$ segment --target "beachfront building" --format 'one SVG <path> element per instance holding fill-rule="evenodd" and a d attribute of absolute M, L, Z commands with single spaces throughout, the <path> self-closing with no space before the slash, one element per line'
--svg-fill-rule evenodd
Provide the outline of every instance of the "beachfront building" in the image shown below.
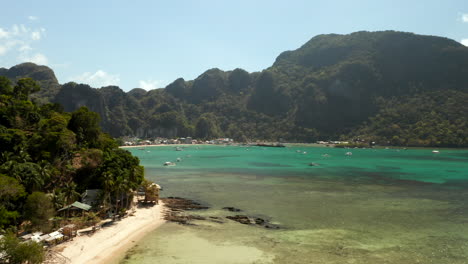
<path fill-rule="evenodd" d="M 83 216 L 84 212 L 86 212 L 90 210 L 92 206 L 87 204 L 85 204 L 77 201 L 73 203 L 64 207 L 63 208 L 58 210 L 58 213 L 61 214 L 69 216 L 70 215 L 78 215 L 81 213 Z"/>
<path fill-rule="evenodd" d="M 154 183 L 152 183 L 147 186 L 145 186 L 141 187 L 137 193 L 138 197 L 138 202 L 143 203 L 155 203 L 157 204 L 159 200 L 159 192 L 161 188 L 158 184 Z"/>
<path fill-rule="evenodd" d="M 94 209 L 100 205 L 101 201 L 100 199 L 102 195 L 102 190 L 100 189 L 88 189 L 86 190 L 81 195 L 81 199 L 82 203 L 89 205 L 91 205 Z"/>

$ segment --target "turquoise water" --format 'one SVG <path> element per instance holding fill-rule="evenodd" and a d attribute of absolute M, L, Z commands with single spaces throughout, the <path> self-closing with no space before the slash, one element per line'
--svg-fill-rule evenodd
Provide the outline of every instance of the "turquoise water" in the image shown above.
<path fill-rule="evenodd" d="M 197 214 L 223 217 L 234 214 L 220 209 L 226 206 L 232 206 L 243 210 L 242 214 L 262 217 L 282 226 L 281 230 L 269 230 L 257 227 L 243 225 L 227 220 L 222 224 L 204 221 L 197 222 L 192 227 L 168 223 L 149 235 L 130 251 L 125 263 L 468 263 L 468 155 L 468 150 L 441 150 L 439 154 L 434 154 L 428 149 L 340 149 L 299 146 L 284 148 L 205 146 L 188 146 L 182 151 L 175 151 L 174 147 L 165 146 L 129 150 L 138 156 L 145 167 L 146 177 L 155 181 L 164 187 L 163 196 L 178 196 L 194 199 L 212 207 Z M 178 163 L 173 167 L 161 166 L 166 160 Z M 345 155 L 350 150 L 353 156 Z M 309 166 L 313 162 L 317 166 Z"/>

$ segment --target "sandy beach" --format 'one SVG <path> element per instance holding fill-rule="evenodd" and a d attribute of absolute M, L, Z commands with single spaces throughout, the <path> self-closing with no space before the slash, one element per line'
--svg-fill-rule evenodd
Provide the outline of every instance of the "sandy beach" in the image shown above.
<path fill-rule="evenodd" d="M 53 251 L 57 252 L 69 259 L 72 264 L 79 264 L 118 263 L 124 257 L 127 250 L 134 246 L 136 242 L 147 234 L 161 225 L 166 222 L 162 217 L 162 213 L 164 206 L 161 202 L 153 207 L 137 208 L 133 216 L 129 216 L 97 231 L 92 235 L 83 235 L 75 237 L 73 240 L 54 247 Z"/>

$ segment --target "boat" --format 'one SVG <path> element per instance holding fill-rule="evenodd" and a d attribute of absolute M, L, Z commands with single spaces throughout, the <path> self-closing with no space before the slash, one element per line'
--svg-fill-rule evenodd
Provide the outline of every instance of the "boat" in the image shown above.
<path fill-rule="evenodd" d="M 438 150 L 433 150 L 432 153 L 434 154 L 438 154 L 441 152 Z"/>
<path fill-rule="evenodd" d="M 176 161 L 179 162 L 183 159 L 180 158 L 177 158 Z"/>
<path fill-rule="evenodd" d="M 168 161 L 163 164 L 165 166 L 173 166 L 177 165 L 173 162 L 170 162 Z"/>
<path fill-rule="evenodd" d="M 346 152 L 345 155 L 348 156 L 352 156 L 353 155 L 352 152 Z"/>
<path fill-rule="evenodd" d="M 175 150 L 178 151 L 182 151 L 183 149 L 179 147 L 176 147 Z"/>

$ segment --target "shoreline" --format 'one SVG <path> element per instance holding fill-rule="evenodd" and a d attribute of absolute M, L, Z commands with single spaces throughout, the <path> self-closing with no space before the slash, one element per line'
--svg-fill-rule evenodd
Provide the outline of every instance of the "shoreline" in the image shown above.
<path fill-rule="evenodd" d="M 102 228 L 90 236 L 86 235 L 77 236 L 72 240 L 56 246 L 50 250 L 56 252 L 70 260 L 70 263 L 76 264 L 87 263 L 93 264 L 118 263 L 124 258 L 128 250 L 132 248 L 135 244 L 150 232 L 152 232 L 166 222 L 163 218 L 163 211 L 165 207 L 163 203 L 159 202 L 160 203 L 151 207 L 136 208 L 135 212 L 130 216 L 116 222 L 111 226 Z"/>
<path fill-rule="evenodd" d="M 426 149 L 449 150 L 468 150 L 468 147 L 442 147 L 420 146 L 395 146 L 377 145 L 372 148 L 377 149 L 383 149 L 387 148 L 392 149 L 400 149 L 404 148 L 409 149 Z M 119 148 L 127 149 L 128 148 L 135 148 L 156 147 L 166 146 L 177 147 L 203 146 L 225 146 L 221 144 L 203 144 L 159 144 L 143 145 L 123 146 L 119 146 Z M 333 144 L 329 144 L 328 146 L 323 144 L 313 143 L 282 143 L 287 147 L 299 147 L 303 146 L 307 147 L 328 148 L 338 148 Z M 366 149 L 370 149 L 370 147 L 366 147 Z M 265 142 L 268 143 L 275 143 L 273 142 Z M 256 144 L 255 142 L 251 144 Z M 353 147 L 349 149 L 354 149 Z"/>
<path fill-rule="evenodd" d="M 119 146 L 119 148 L 124 148 L 122 149 L 129 148 L 137 148 L 154 147 L 166 146 L 173 147 L 180 147 L 197 146 L 212 145 L 216 145 L 214 144 L 152 144 L 150 145 L 142 145 L 124 146 Z"/>

